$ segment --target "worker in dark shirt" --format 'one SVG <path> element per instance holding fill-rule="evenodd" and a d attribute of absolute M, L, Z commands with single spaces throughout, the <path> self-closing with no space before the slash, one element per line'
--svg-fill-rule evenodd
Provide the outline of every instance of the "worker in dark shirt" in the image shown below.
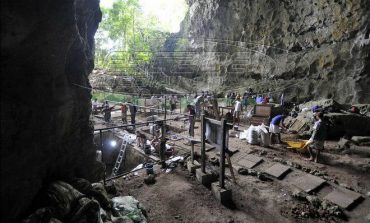
<path fill-rule="evenodd" d="M 131 119 L 131 124 L 135 124 L 135 120 L 137 111 L 137 106 L 133 104 L 130 102 L 126 103 L 129 104 L 129 107 Z M 132 127 L 135 128 L 135 126 Z"/>
<path fill-rule="evenodd" d="M 327 133 L 327 126 L 324 120 L 324 116 L 322 112 L 317 112 L 319 113 L 315 113 L 315 117 L 316 121 L 313 127 L 314 131 L 311 137 L 302 149 L 307 148 L 309 152 L 310 156 L 310 157 L 306 160 L 318 162 L 318 157 L 320 153 L 324 148 L 324 143 L 326 139 Z M 312 147 L 317 150 L 316 151 L 316 155 L 314 159 L 313 157 L 313 152 L 311 147 Z"/>
<path fill-rule="evenodd" d="M 104 121 L 107 122 L 111 122 L 111 112 L 114 108 L 115 106 L 110 107 L 108 101 L 104 101 L 106 102 L 104 103 L 102 112 L 104 113 Z"/>
<path fill-rule="evenodd" d="M 187 105 L 188 112 L 189 116 L 189 136 L 195 137 L 194 136 L 194 132 L 195 118 L 196 114 L 195 110 L 192 105 Z"/>

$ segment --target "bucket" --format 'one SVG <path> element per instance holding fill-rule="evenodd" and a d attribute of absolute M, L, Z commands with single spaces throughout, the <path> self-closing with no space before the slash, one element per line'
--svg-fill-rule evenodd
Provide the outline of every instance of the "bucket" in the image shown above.
<path fill-rule="evenodd" d="M 150 155 L 151 153 L 151 146 L 149 145 L 145 145 L 144 150 L 145 154 Z"/>
<path fill-rule="evenodd" d="M 165 153 L 165 155 L 170 156 L 173 154 L 174 150 L 173 148 L 166 148 Z"/>
<path fill-rule="evenodd" d="M 238 131 L 239 126 L 236 126 L 235 124 L 234 129 L 236 131 Z"/>
<path fill-rule="evenodd" d="M 146 163 L 144 166 L 145 170 L 146 168 L 146 172 L 149 176 L 149 174 L 154 174 L 154 167 L 153 169 L 154 165 L 153 163 Z"/>

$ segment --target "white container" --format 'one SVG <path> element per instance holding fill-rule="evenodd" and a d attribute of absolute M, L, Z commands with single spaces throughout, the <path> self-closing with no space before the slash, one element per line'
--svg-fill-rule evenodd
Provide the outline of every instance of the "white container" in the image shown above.
<path fill-rule="evenodd" d="M 101 150 L 97 150 L 96 153 L 96 160 L 100 162 L 102 162 L 102 151 Z"/>

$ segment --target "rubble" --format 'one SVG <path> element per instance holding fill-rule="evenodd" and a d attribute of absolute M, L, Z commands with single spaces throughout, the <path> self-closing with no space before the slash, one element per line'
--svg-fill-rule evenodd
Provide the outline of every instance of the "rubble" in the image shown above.
<path fill-rule="evenodd" d="M 113 205 L 113 209 L 114 209 L 119 213 L 119 217 L 126 217 L 130 218 L 133 222 L 138 223 L 143 223 L 147 222 L 146 219 L 146 214 L 147 216 L 146 210 L 141 204 L 141 203 L 131 196 L 119 196 L 121 197 L 116 197 L 112 198 Z"/>
<path fill-rule="evenodd" d="M 356 154 L 365 157 L 370 157 L 370 146 L 367 145 L 368 142 L 365 140 L 368 140 L 369 137 L 364 137 L 356 136 L 355 138 L 353 137 L 356 141 L 351 140 L 344 138 L 342 138 L 338 141 L 337 146 L 337 147 L 342 153 L 347 154 Z M 365 145 L 367 146 L 362 146 Z"/>
<path fill-rule="evenodd" d="M 114 197 L 112 200 L 108 198 L 107 190 L 101 182 L 91 184 L 89 181 L 80 178 L 76 178 L 68 181 L 72 184 L 61 181 L 57 181 L 52 183 L 41 193 L 40 198 L 42 207 L 38 207 L 26 218 L 22 221 L 23 223 L 44 222 L 54 223 L 67 222 L 87 222 L 91 223 L 128 222 L 143 223 L 147 222 L 146 217 L 146 210 L 137 200 L 130 196 L 120 197 Z"/>
<path fill-rule="evenodd" d="M 154 184 L 156 182 L 155 177 L 155 175 L 154 174 L 150 174 L 145 178 L 144 179 L 144 183 L 148 185 Z"/>
<path fill-rule="evenodd" d="M 298 204 L 294 206 L 291 210 L 292 214 L 297 218 L 305 217 L 318 218 L 322 219 L 325 218 L 330 218 L 331 216 L 345 220 L 346 216 L 343 211 L 340 207 L 326 200 L 321 201 L 317 196 L 307 194 L 306 192 L 297 190 L 297 191 L 293 192 L 291 196 L 295 199 L 301 201 L 306 202 L 306 204 Z"/>
<path fill-rule="evenodd" d="M 312 101 L 299 105 L 299 110 L 296 118 L 290 117 L 286 118 L 285 123 L 289 128 L 290 132 L 299 134 L 301 137 L 306 138 L 310 137 L 313 131 L 313 107 L 320 108 L 316 110 L 325 112 L 325 117 L 329 126 L 328 131 L 328 138 L 337 138 L 345 136 L 366 136 L 370 135 L 370 118 L 368 115 L 351 113 L 347 111 L 350 106 L 346 105 L 342 105 L 331 99 L 326 99 L 328 100 Z M 368 109 L 370 106 L 362 106 Z M 369 112 L 365 113 L 368 114 Z"/>
<path fill-rule="evenodd" d="M 272 179 L 265 174 L 265 173 L 257 171 L 253 169 L 249 168 L 239 168 L 238 171 L 239 174 L 242 175 L 248 175 L 257 177 L 259 180 L 264 181 L 273 181 L 273 179 Z"/>

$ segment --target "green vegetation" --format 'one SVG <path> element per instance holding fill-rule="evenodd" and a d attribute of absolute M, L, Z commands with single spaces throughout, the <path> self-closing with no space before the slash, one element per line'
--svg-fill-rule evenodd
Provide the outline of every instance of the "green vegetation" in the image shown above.
<path fill-rule="evenodd" d="M 137 68 L 149 64 L 153 55 L 152 51 L 155 52 L 162 47 L 165 40 L 170 34 L 153 29 L 159 21 L 154 17 L 143 16 L 138 0 L 116 0 L 111 8 L 102 8 L 103 16 L 99 29 L 96 35 L 96 58 L 95 65 L 99 68 L 108 68 L 124 72 L 130 75 L 139 72 Z"/>

